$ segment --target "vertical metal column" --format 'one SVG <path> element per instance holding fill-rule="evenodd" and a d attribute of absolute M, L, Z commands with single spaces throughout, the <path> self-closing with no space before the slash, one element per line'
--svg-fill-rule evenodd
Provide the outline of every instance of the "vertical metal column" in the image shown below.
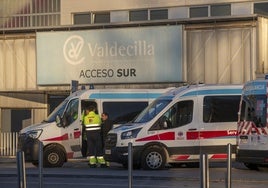
<path fill-rule="evenodd" d="M 130 141 L 128 144 L 128 188 L 132 188 L 132 184 L 133 176 L 132 178 L 133 163 L 132 154 L 133 156 L 132 149 L 132 144 Z"/>
<path fill-rule="evenodd" d="M 209 169 L 208 171 L 209 167 L 208 158 L 207 154 L 201 154 L 200 157 L 200 175 L 201 181 L 200 188 L 209 188 Z"/>
<path fill-rule="evenodd" d="M 39 168 L 39 188 L 42 188 L 43 186 L 43 144 L 40 140 L 39 143 L 39 156 L 38 160 L 39 164 L 38 162 Z"/>
<path fill-rule="evenodd" d="M 21 188 L 26 188 L 26 180 L 25 169 L 25 165 L 24 152 L 22 151 L 18 151 L 17 154 L 17 168 L 18 172 L 17 170 L 18 174 L 17 173 L 18 177 L 18 187 Z"/>
<path fill-rule="evenodd" d="M 231 162 L 232 158 L 231 157 L 232 153 L 231 151 L 232 145 L 229 143 L 227 146 L 227 152 L 228 156 L 227 161 L 227 168 L 226 183 L 226 188 L 231 188 L 231 175 L 232 161 Z"/>

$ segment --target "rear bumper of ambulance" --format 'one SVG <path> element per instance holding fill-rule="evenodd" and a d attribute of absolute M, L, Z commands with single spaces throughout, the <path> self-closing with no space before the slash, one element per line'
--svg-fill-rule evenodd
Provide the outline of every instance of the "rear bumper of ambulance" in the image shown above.
<path fill-rule="evenodd" d="M 264 165 L 268 164 L 268 150 L 239 150 L 238 148 L 236 156 L 236 161 L 244 163 L 257 164 Z"/>

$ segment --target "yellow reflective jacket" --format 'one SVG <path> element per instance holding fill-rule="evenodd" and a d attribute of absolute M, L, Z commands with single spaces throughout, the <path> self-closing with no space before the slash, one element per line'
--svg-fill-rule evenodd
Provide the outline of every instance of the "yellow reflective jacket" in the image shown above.
<path fill-rule="evenodd" d="M 100 130 L 101 128 L 101 120 L 100 116 L 93 111 L 90 112 L 86 115 L 84 116 L 84 120 L 83 122 L 85 126 L 85 130 L 87 131 L 94 130 Z"/>

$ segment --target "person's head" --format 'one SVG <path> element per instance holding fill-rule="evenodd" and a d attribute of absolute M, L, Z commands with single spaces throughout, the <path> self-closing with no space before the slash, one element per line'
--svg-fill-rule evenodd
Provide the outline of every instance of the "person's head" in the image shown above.
<path fill-rule="evenodd" d="M 101 116 L 102 120 L 104 121 L 108 119 L 109 117 L 108 113 L 107 112 L 103 112 Z"/>
<path fill-rule="evenodd" d="M 93 106 L 89 106 L 85 108 L 85 110 L 86 114 L 87 114 L 92 111 L 96 112 L 95 111 L 95 107 Z"/>

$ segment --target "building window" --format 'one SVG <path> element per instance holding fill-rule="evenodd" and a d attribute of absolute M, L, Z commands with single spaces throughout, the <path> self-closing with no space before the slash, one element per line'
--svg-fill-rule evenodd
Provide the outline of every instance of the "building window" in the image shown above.
<path fill-rule="evenodd" d="M 74 13 L 73 16 L 73 24 L 77 25 L 80 24 L 90 24 L 91 22 L 91 14 L 89 13 Z"/>
<path fill-rule="evenodd" d="M 208 17 L 208 7 L 191 7 L 190 10 L 190 18 L 199 17 Z"/>
<path fill-rule="evenodd" d="M 231 15 L 231 6 L 230 4 L 226 4 L 224 5 L 211 5 L 211 16 L 227 16 Z"/>
<path fill-rule="evenodd" d="M 99 13 L 95 13 L 94 16 L 94 23 L 110 23 L 110 12 L 103 12 Z"/>
<path fill-rule="evenodd" d="M 148 20 L 148 10 L 136 10 L 134 11 L 130 11 L 129 14 L 129 21 L 141 21 Z"/>
<path fill-rule="evenodd" d="M 254 6 L 254 14 L 267 15 L 268 15 L 268 3 L 267 2 L 265 3 L 255 3 Z"/>
<path fill-rule="evenodd" d="M 15 7 L 9 7 L 12 5 L 9 3 L 4 3 L 2 9 L 2 13 L 0 16 L 0 27 L 3 28 L 15 28 L 24 27 L 47 26 L 53 26 L 60 25 L 60 7 L 61 0 L 29 0 L 25 1 L 15 1 L 17 2 Z M 8 15 L 6 16 L 2 16 L 1 18 L 1 15 Z"/>
<path fill-rule="evenodd" d="M 168 19 L 168 10 L 166 9 L 162 9 L 160 10 L 150 10 L 150 20 L 155 20 Z"/>

